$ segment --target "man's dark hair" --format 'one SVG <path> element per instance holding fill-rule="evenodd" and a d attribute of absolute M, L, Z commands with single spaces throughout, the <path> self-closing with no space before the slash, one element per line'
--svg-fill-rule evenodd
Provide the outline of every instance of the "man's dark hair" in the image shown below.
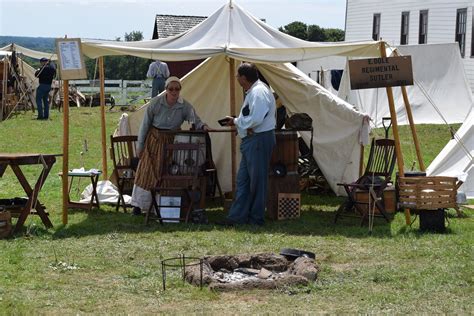
<path fill-rule="evenodd" d="M 245 76 L 248 81 L 253 83 L 254 82 L 258 80 L 258 71 L 255 65 L 250 63 L 243 63 L 239 66 L 238 70 L 238 74 L 241 76 Z"/>

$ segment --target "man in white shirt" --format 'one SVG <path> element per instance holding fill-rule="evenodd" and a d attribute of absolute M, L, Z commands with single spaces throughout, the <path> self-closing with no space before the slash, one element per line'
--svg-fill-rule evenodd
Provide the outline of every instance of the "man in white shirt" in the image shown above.
<path fill-rule="evenodd" d="M 237 177 L 236 195 L 226 220 L 218 223 L 224 225 L 245 224 L 264 225 L 264 213 L 266 206 L 268 179 L 268 170 L 273 148 L 275 144 L 276 106 L 273 94 L 268 86 L 258 79 L 258 72 L 254 64 L 244 63 L 239 66 L 237 78 L 239 83 L 246 92 L 246 96 L 243 103 L 239 117 L 235 118 L 228 116 L 227 126 L 236 126 L 239 136 L 242 140 L 240 147 L 241 153 L 241 160 Z"/>
<path fill-rule="evenodd" d="M 150 64 L 147 74 L 147 78 L 153 78 L 152 85 L 152 97 L 154 97 L 163 91 L 164 91 L 166 79 L 170 76 L 170 72 L 167 63 L 157 60 Z"/>

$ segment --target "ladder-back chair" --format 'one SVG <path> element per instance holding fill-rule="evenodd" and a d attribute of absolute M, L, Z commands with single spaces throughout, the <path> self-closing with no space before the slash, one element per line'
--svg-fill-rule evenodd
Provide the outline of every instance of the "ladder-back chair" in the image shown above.
<path fill-rule="evenodd" d="M 119 210 L 121 204 L 125 213 L 126 211 L 126 204 L 123 195 L 132 193 L 138 159 L 137 154 L 137 135 L 129 135 L 127 136 L 111 136 L 111 156 L 113 163 L 114 170 L 113 171 L 113 175 L 116 179 L 119 196 L 116 206 L 116 210 Z"/>
<path fill-rule="evenodd" d="M 383 138 L 381 139 L 372 139 L 369 157 L 364 174 L 356 181 L 352 183 L 338 183 L 339 186 L 343 186 L 347 194 L 347 199 L 340 207 L 336 213 L 334 222 L 336 223 L 339 217 L 348 213 L 352 215 L 356 215 L 362 217 L 361 224 L 367 219 L 371 207 L 375 207 L 378 212 L 388 221 L 390 220 L 385 208 L 383 197 L 383 192 L 391 181 L 391 177 L 396 161 L 395 142 L 393 139 Z M 365 199 L 357 198 L 365 195 Z"/>

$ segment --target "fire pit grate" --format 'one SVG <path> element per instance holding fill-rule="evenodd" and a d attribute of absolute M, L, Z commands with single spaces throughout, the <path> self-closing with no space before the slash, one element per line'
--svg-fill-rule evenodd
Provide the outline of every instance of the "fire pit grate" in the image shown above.
<path fill-rule="evenodd" d="M 199 285 L 202 290 L 203 284 L 203 259 L 194 257 L 186 257 L 183 253 L 182 256 L 165 259 L 161 261 L 162 271 L 162 277 L 163 291 L 165 291 L 166 287 L 167 269 L 181 269 L 183 282 L 185 281 L 186 277 L 186 272 L 187 268 L 194 267 L 198 267 L 199 281 Z"/>

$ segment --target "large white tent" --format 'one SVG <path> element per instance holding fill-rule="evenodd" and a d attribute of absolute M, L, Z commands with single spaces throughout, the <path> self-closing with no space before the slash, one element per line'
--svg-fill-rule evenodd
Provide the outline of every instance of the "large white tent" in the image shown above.
<path fill-rule="evenodd" d="M 473 102 L 471 91 L 465 75 L 458 43 L 447 43 L 445 44 L 404 45 L 394 47 L 400 55 L 411 56 L 413 69 L 414 85 L 406 87 L 407 93 L 411 106 L 414 119 L 416 124 L 427 124 L 462 123 L 469 113 Z M 374 126 L 381 127 L 382 118 L 390 116 L 387 104 L 387 96 L 384 88 L 378 89 L 371 89 L 351 90 L 347 59 L 343 57 L 332 56 L 298 63 L 298 68 L 312 77 L 319 71 L 324 73 L 322 85 L 343 99 L 357 107 L 361 111 L 369 114 L 373 121 Z M 395 87 L 393 91 L 398 121 L 400 125 L 408 124 L 401 90 Z M 335 91 L 331 86 L 331 71 L 335 69 L 344 69 L 344 73 L 340 84 L 339 91 Z"/>
<path fill-rule="evenodd" d="M 474 197 L 474 107 L 468 117 L 456 133 L 454 139 L 450 140 L 448 143 L 433 161 L 427 169 L 427 173 L 428 175 L 457 177 L 465 182 L 463 184 L 460 188 L 461 191 L 465 192 L 467 197 L 473 199 Z"/>
<path fill-rule="evenodd" d="M 233 59 L 255 62 L 262 73 L 290 111 L 306 112 L 314 118 L 315 137 L 313 141 L 315 158 L 334 191 L 338 193 L 337 182 L 352 181 L 358 176 L 360 146 L 359 145 L 359 134 L 363 124 L 364 113 L 354 110 L 352 106 L 331 94 L 287 62 L 332 55 L 351 56 L 380 56 L 380 43 L 371 41 L 352 43 L 317 43 L 300 40 L 279 32 L 248 13 L 231 1 L 222 7 L 200 24 L 186 32 L 170 38 L 137 42 L 82 41 L 83 53 L 93 58 L 109 55 L 131 55 L 146 58 L 174 61 L 208 58 L 201 66 L 190 73 L 184 78 L 182 96 L 194 104 L 199 115 L 214 128 L 218 119 L 230 113 L 230 105 L 233 101 L 232 90 L 239 91 L 235 95 L 235 104 L 241 104 L 243 95 L 232 75 L 237 67 Z M 228 133 L 212 133 L 213 155 L 217 165 L 224 190 L 230 188 L 231 160 L 230 138 Z M 130 118 L 131 132 L 136 132 L 144 110 L 144 107 Z M 308 141 L 310 135 L 303 135 Z"/>

